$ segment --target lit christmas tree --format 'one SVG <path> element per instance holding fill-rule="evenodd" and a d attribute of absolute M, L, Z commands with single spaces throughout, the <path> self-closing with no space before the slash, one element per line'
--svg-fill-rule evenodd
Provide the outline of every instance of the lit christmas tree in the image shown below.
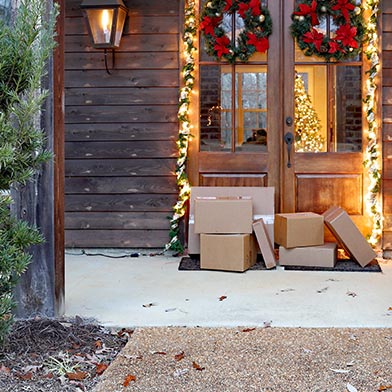
<path fill-rule="evenodd" d="M 310 97 L 306 91 L 305 88 L 304 82 L 300 74 L 296 73 L 295 82 L 295 151 L 300 152 L 318 152 L 323 151 L 325 141 L 324 137 L 320 135 L 321 124 L 317 114 L 312 104 Z"/>

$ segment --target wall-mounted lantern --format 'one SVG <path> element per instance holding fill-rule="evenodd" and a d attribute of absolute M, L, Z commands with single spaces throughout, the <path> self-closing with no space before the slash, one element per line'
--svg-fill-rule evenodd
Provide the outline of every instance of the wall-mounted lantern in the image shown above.
<path fill-rule="evenodd" d="M 119 47 L 125 21 L 128 13 L 128 9 L 124 4 L 122 0 L 83 0 L 81 4 L 82 11 L 87 23 L 88 31 L 94 48 L 105 50 L 105 64 L 107 72 L 110 73 L 107 67 L 107 49 L 112 49 L 113 57 L 113 63 L 114 61 L 114 49 Z"/>

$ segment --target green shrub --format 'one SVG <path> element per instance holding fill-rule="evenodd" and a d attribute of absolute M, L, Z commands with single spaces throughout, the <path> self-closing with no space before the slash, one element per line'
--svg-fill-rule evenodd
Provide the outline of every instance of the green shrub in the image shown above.
<path fill-rule="evenodd" d="M 28 247 L 40 243 L 43 239 L 37 228 L 31 227 L 25 222 L 16 219 L 11 212 L 12 200 L 10 190 L 21 184 L 25 184 L 51 155 L 45 148 L 45 130 L 41 128 L 39 115 L 44 101 L 48 93 L 42 87 L 42 79 L 46 74 L 47 62 L 55 45 L 54 32 L 56 17 L 58 13 L 57 6 L 53 6 L 49 11 L 46 0 L 22 0 L 10 21 L 0 20 L 0 184 L 0 343 L 4 341 L 13 320 L 12 311 L 15 305 L 12 292 L 20 276 L 26 269 L 31 260 L 31 256 L 28 252 Z"/>

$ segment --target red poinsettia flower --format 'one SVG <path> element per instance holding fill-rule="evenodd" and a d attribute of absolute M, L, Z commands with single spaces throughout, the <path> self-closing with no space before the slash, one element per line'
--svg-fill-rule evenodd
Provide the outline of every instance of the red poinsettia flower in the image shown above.
<path fill-rule="evenodd" d="M 317 30 L 313 28 L 312 31 L 310 31 L 304 34 L 303 37 L 303 41 L 306 43 L 310 43 L 314 44 L 317 50 L 320 51 L 320 50 L 324 36 L 323 34 L 318 32 Z"/>
<path fill-rule="evenodd" d="M 232 0 L 226 0 L 226 4 L 223 10 L 223 12 L 228 12 L 232 6 Z"/>
<path fill-rule="evenodd" d="M 248 37 L 247 44 L 255 46 L 256 51 L 262 53 L 266 52 L 269 47 L 269 43 L 268 39 L 264 37 L 258 38 L 255 34 L 251 33 L 248 33 L 247 36 Z"/>
<path fill-rule="evenodd" d="M 245 14 L 248 9 L 250 8 L 250 4 L 248 3 L 243 3 L 243 2 L 239 4 L 239 8 L 238 12 L 241 17 L 242 18 L 244 19 L 245 18 Z"/>
<path fill-rule="evenodd" d="M 332 39 L 329 43 L 329 48 L 328 53 L 333 54 L 339 51 L 341 51 L 340 45 L 335 41 L 333 40 Z"/>
<path fill-rule="evenodd" d="M 200 30 L 204 31 L 205 34 L 208 34 L 214 36 L 215 34 L 214 30 L 217 25 L 221 22 L 221 18 L 213 17 L 205 16 L 207 17 L 204 17 L 200 24 Z"/>
<path fill-rule="evenodd" d="M 340 26 L 338 30 L 336 32 L 336 39 L 337 41 L 341 41 L 343 46 L 348 46 L 354 48 L 358 48 L 358 44 L 356 40 L 354 39 L 356 36 L 357 32 L 357 28 L 354 26 L 351 27 L 348 23 L 344 25 Z"/>
<path fill-rule="evenodd" d="M 230 39 L 226 36 L 224 36 L 222 37 L 217 38 L 214 46 L 214 50 L 217 52 L 217 56 L 220 58 L 221 57 L 225 54 L 229 54 L 229 50 L 228 46 L 230 43 Z"/>
<path fill-rule="evenodd" d="M 316 7 L 317 9 L 317 4 L 316 0 L 312 0 L 311 6 L 309 6 L 305 4 L 299 4 L 299 11 L 294 12 L 294 15 L 305 16 L 310 15 L 311 17 L 311 22 L 312 26 L 315 26 L 320 24 L 320 23 L 317 16 L 317 12 Z"/>
<path fill-rule="evenodd" d="M 350 18 L 349 15 L 349 11 L 351 11 L 355 9 L 355 6 L 347 0 L 337 0 L 337 4 L 331 8 L 335 11 L 340 10 L 347 23 L 349 23 Z"/>
<path fill-rule="evenodd" d="M 261 15 L 261 7 L 260 0 L 251 0 L 249 4 L 250 7 L 252 11 L 252 15 L 254 16 L 258 16 Z"/>

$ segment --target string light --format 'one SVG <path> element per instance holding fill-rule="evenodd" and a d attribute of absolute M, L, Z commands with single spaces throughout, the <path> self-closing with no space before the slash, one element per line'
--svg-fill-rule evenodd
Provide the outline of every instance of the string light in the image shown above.
<path fill-rule="evenodd" d="M 190 192 L 190 187 L 186 170 L 186 165 L 189 141 L 191 136 L 190 109 L 191 96 L 194 85 L 195 75 L 195 54 L 196 50 L 195 43 L 197 31 L 195 8 L 195 0 L 185 0 L 184 12 L 185 12 L 183 40 L 184 51 L 183 52 L 185 63 L 182 69 L 183 86 L 180 90 L 179 95 L 178 118 L 179 122 L 179 131 L 177 143 L 178 152 L 178 156 L 175 169 L 178 191 L 178 198 L 176 203 L 173 207 L 173 215 L 170 222 L 170 240 L 165 246 L 164 252 L 170 249 L 179 252 L 183 252 L 183 246 L 179 238 L 179 224 L 186 211 L 186 203 L 189 198 Z"/>
<path fill-rule="evenodd" d="M 365 54 L 370 63 L 370 67 L 367 72 L 366 89 L 366 95 L 364 100 L 367 123 L 368 123 L 367 138 L 368 142 L 365 153 L 364 161 L 364 165 L 367 170 L 369 182 L 367 193 L 365 198 L 367 211 L 372 218 L 373 222 L 372 232 L 367 241 L 374 247 L 378 245 L 382 236 L 383 222 L 381 197 L 380 193 L 381 189 L 381 184 L 380 149 L 378 140 L 379 130 L 376 113 L 376 88 L 377 90 L 376 80 L 379 71 L 380 63 L 378 52 L 378 44 L 377 23 L 379 11 L 379 0 L 366 0 L 365 4 L 365 8 L 370 14 L 366 32 L 367 40 L 367 46 L 365 50 Z"/>

